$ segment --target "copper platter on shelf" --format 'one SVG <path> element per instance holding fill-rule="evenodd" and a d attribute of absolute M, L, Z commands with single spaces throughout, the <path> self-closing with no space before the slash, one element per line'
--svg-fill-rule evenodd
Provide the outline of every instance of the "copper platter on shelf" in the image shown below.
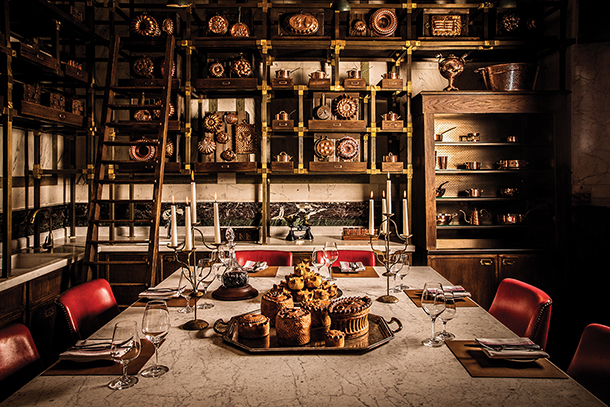
<path fill-rule="evenodd" d="M 324 328 L 312 328 L 310 342 L 300 346 L 280 346 L 278 343 L 275 328 L 271 326 L 269 335 L 263 338 L 257 339 L 241 338 L 238 333 L 238 322 L 243 314 L 231 318 L 228 323 L 221 319 L 217 320 L 214 324 L 214 330 L 222 336 L 224 341 L 230 344 L 250 353 L 325 353 L 329 352 L 348 353 L 364 353 L 377 348 L 392 340 L 397 332 L 402 329 L 402 323 L 394 316 L 387 322 L 383 317 L 372 314 L 368 314 L 369 330 L 367 334 L 354 338 L 346 338 L 344 347 L 326 347 L 324 337 L 326 332 Z M 392 323 L 396 323 L 398 327 L 395 331 L 388 326 Z"/>

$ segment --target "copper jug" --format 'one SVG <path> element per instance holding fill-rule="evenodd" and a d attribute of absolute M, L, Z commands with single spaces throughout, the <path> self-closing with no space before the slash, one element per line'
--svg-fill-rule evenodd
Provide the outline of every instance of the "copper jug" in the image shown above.
<path fill-rule="evenodd" d="M 464 215 L 464 221 L 472 225 L 480 225 L 482 219 L 485 214 L 491 217 L 491 216 L 487 210 L 483 209 L 479 210 L 475 208 L 471 213 L 470 215 L 470 219 L 468 219 L 466 212 L 462 211 L 464 210 L 460 210 Z"/>

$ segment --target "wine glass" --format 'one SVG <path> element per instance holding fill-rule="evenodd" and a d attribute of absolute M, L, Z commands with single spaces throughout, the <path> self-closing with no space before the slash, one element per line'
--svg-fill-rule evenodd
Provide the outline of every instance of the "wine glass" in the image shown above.
<path fill-rule="evenodd" d="M 339 252 L 336 243 L 332 242 L 326 242 L 323 250 L 324 254 L 324 258 L 325 258 L 328 265 L 328 277 L 325 278 L 325 280 L 330 281 L 337 281 L 332 275 L 332 267 L 334 263 L 339 257 Z"/>
<path fill-rule="evenodd" d="M 187 279 L 184 274 L 185 270 L 183 269 L 180 275 L 180 278 L 178 286 L 178 295 L 186 299 L 186 304 L 185 308 L 178 309 L 178 313 L 189 313 L 193 312 L 193 308 L 190 305 L 190 301 L 192 290 L 187 288 Z"/>
<path fill-rule="evenodd" d="M 435 335 L 435 323 L 436 319 L 445 309 L 445 297 L 441 283 L 427 282 L 424 286 L 421 299 L 421 305 L 423 310 L 430 316 L 432 323 L 432 337 L 421 341 L 425 346 L 434 347 L 438 347 L 443 345 L 444 341 Z"/>
<path fill-rule="evenodd" d="M 133 386 L 138 382 L 138 378 L 134 376 L 127 376 L 127 366 L 131 360 L 133 360 L 139 356 L 141 349 L 141 343 L 138 334 L 137 323 L 134 321 L 122 321 L 115 324 L 111 344 L 110 352 L 112 360 L 121 364 L 123 372 L 122 376 L 111 381 L 108 385 L 109 388 L 116 390 L 125 389 Z"/>
<path fill-rule="evenodd" d="M 400 292 L 409 288 L 408 286 L 402 283 L 404 277 L 408 275 L 410 271 L 410 266 L 409 257 L 408 253 L 400 252 L 396 254 L 395 262 L 396 260 L 397 270 L 394 274 L 394 279 L 395 285 L 394 292 Z M 397 278 L 400 278 L 400 282 L 397 284 Z"/>
<path fill-rule="evenodd" d="M 209 287 L 212 283 L 216 277 L 212 272 L 212 266 L 215 260 L 211 257 L 206 257 L 199 260 L 198 264 L 200 272 L 198 279 L 198 285 L 201 285 L 203 288 L 203 302 L 197 305 L 197 309 L 210 309 L 214 307 L 214 304 L 206 301 L 207 292 Z M 205 275 L 204 270 L 209 267 L 210 268 L 209 272 Z"/>
<path fill-rule="evenodd" d="M 449 320 L 453 319 L 455 315 L 457 310 L 456 305 L 454 294 L 452 291 L 444 291 L 445 301 L 445 310 L 441 313 L 439 317 L 443 324 L 443 328 L 442 332 L 439 332 L 436 336 L 443 340 L 450 340 L 455 338 L 455 335 L 451 333 L 446 331 L 446 325 Z"/>
<path fill-rule="evenodd" d="M 158 364 L 158 348 L 163 339 L 167 336 L 170 326 L 169 312 L 165 301 L 151 301 L 147 303 L 144 313 L 142 323 L 142 331 L 146 337 L 155 347 L 155 364 L 143 370 L 140 374 L 144 377 L 157 377 L 162 375 L 169 371 L 169 368 Z"/>
<path fill-rule="evenodd" d="M 326 259 L 325 261 L 324 253 L 322 248 L 314 248 L 312 252 L 311 260 L 311 264 L 315 267 L 317 272 L 320 273 L 320 269 L 326 264 Z"/>

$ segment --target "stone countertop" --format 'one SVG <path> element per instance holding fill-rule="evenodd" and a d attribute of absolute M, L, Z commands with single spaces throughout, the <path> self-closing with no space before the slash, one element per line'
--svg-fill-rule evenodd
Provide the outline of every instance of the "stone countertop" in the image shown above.
<path fill-rule="evenodd" d="M 172 326 L 165 342 L 159 349 L 159 363 L 169 367 L 169 372 L 160 378 L 140 378 L 134 388 L 115 392 L 107 388 L 112 376 L 39 376 L 4 402 L 3 406 L 78 406 L 111 405 L 147 407 L 174 405 L 241 406 L 416 406 L 597 406 L 603 404 L 572 379 L 472 378 L 447 347 L 427 348 L 420 342 L 431 334 L 430 318 L 404 294 L 400 293 L 396 304 L 373 302 L 370 312 L 389 320 L 392 316 L 400 319 L 404 328 L 389 342 L 365 354 L 249 354 L 227 343 L 211 329 L 199 331 L 185 331 L 179 327 L 192 318 L 192 314 L 179 314 L 176 308 L 170 308 Z M 480 307 L 459 308 L 455 318 L 446 327 L 459 339 L 468 340 L 478 337 L 513 337 L 515 335 Z M 198 317 L 212 323 L 219 319 L 227 321 L 233 316 L 259 309 L 262 294 L 293 269 L 282 266 L 276 278 L 252 277 L 249 282 L 260 291 L 256 298 L 244 301 L 226 302 L 207 297 L 215 305 L 210 310 L 198 310 Z M 373 299 L 385 293 L 386 278 L 341 278 L 336 282 L 346 296 L 367 295 Z M 412 267 L 410 274 L 405 277 L 405 284 L 415 288 L 422 287 L 425 281 L 448 282 L 429 267 Z M 113 325 L 120 320 L 135 320 L 140 324 L 144 307 L 130 307 L 92 336 L 98 338 L 111 338 Z M 162 287 L 177 287 L 179 277 L 177 272 L 159 285 Z M 216 280 L 209 290 L 214 291 L 219 285 Z"/>

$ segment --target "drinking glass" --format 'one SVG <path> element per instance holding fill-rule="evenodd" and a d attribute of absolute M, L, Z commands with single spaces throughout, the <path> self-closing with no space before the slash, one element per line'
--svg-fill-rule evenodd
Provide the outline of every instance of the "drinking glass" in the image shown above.
<path fill-rule="evenodd" d="M 141 343 L 138 334 L 137 323 L 134 321 L 122 321 L 115 324 L 112 338 L 110 351 L 112 360 L 121 364 L 123 371 L 122 376 L 111 381 L 108 385 L 109 388 L 116 390 L 125 389 L 133 386 L 138 382 L 138 378 L 134 376 L 127 376 L 127 364 L 139 356 L 141 349 Z"/>
<path fill-rule="evenodd" d="M 430 316 L 432 323 L 432 337 L 421 341 L 425 346 L 434 347 L 438 347 L 443 345 L 444 341 L 435 335 L 435 323 L 437 318 L 445 309 L 445 297 L 441 283 L 427 282 L 424 286 L 421 299 L 421 305 L 423 310 Z"/>
<path fill-rule="evenodd" d="M 455 335 L 451 333 L 446 331 L 446 325 L 449 320 L 453 319 L 457 311 L 456 304 L 453 292 L 449 291 L 444 291 L 445 301 L 445 310 L 440 314 L 439 318 L 443 324 L 443 330 L 436 335 L 443 340 L 450 340 L 455 338 Z"/>
<path fill-rule="evenodd" d="M 325 260 L 323 248 L 314 248 L 312 252 L 311 260 L 311 264 L 315 267 L 317 272 L 320 273 L 320 269 L 326 264 L 326 260 Z"/>
<path fill-rule="evenodd" d="M 397 270 L 394 274 L 394 279 L 395 285 L 394 292 L 401 292 L 409 288 L 408 286 L 403 284 L 402 282 L 405 276 L 409 274 L 410 270 L 409 255 L 406 253 L 397 253 L 396 256 L 395 261 L 397 261 Z M 400 278 L 400 282 L 397 284 L 397 278 Z"/>
<path fill-rule="evenodd" d="M 170 326 L 169 312 L 165 301 L 151 301 L 147 303 L 144 313 L 142 323 L 142 331 L 146 338 L 155 346 L 155 364 L 143 370 L 140 374 L 144 377 L 157 377 L 166 373 L 170 368 L 158 364 L 158 348 L 163 339 L 167 336 Z"/>
<path fill-rule="evenodd" d="M 192 289 L 186 287 L 188 282 L 184 275 L 184 268 L 180 274 L 180 278 L 178 286 L 178 295 L 186 299 L 186 304 L 185 308 L 181 308 L 176 312 L 183 313 L 189 313 L 193 312 L 193 308 L 190 305 L 190 300 L 192 292 Z"/>
<path fill-rule="evenodd" d="M 216 276 L 212 272 L 212 266 L 215 260 L 211 257 L 201 258 L 198 262 L 199 270 L 199 276 L 197 281 L 199 285 L 203 288 L 203 295 L 202 302 L 196 306 L 199 309 L 210 309 L 214 307 L 214 304 L 206 301 L 207 292 L 209 287 L 212 283 Z M 206 275 L 205 270 L 208 268 L 210 268 L 208 273 Z"/>
<path fill-rule="evenodd" d="M 393 276 L 394 284 L 393 288 L 392 286 L 389 291 L 392 293 L 399 293 L 401 292 L 400 283 L 399 285 L 397 279 L 400 275 L 401 271 L 404 266 L 404 265 L 401 261 L 394 259 L 395 262 L 391 264 L 390 268 L 390 272 Z"/>
<path fill-rule="evenodd" d="M 326 242 L 324 246 L 323 253 L 324 251 L 324 257 L 328 266 L 328 277 L 325 278 L 325 280 L 330 281 L 337 281 L 332 275 L 332 267 L 334 263 L 339 257 L 339 252 L 336 243 L 332 242 Z"/>

